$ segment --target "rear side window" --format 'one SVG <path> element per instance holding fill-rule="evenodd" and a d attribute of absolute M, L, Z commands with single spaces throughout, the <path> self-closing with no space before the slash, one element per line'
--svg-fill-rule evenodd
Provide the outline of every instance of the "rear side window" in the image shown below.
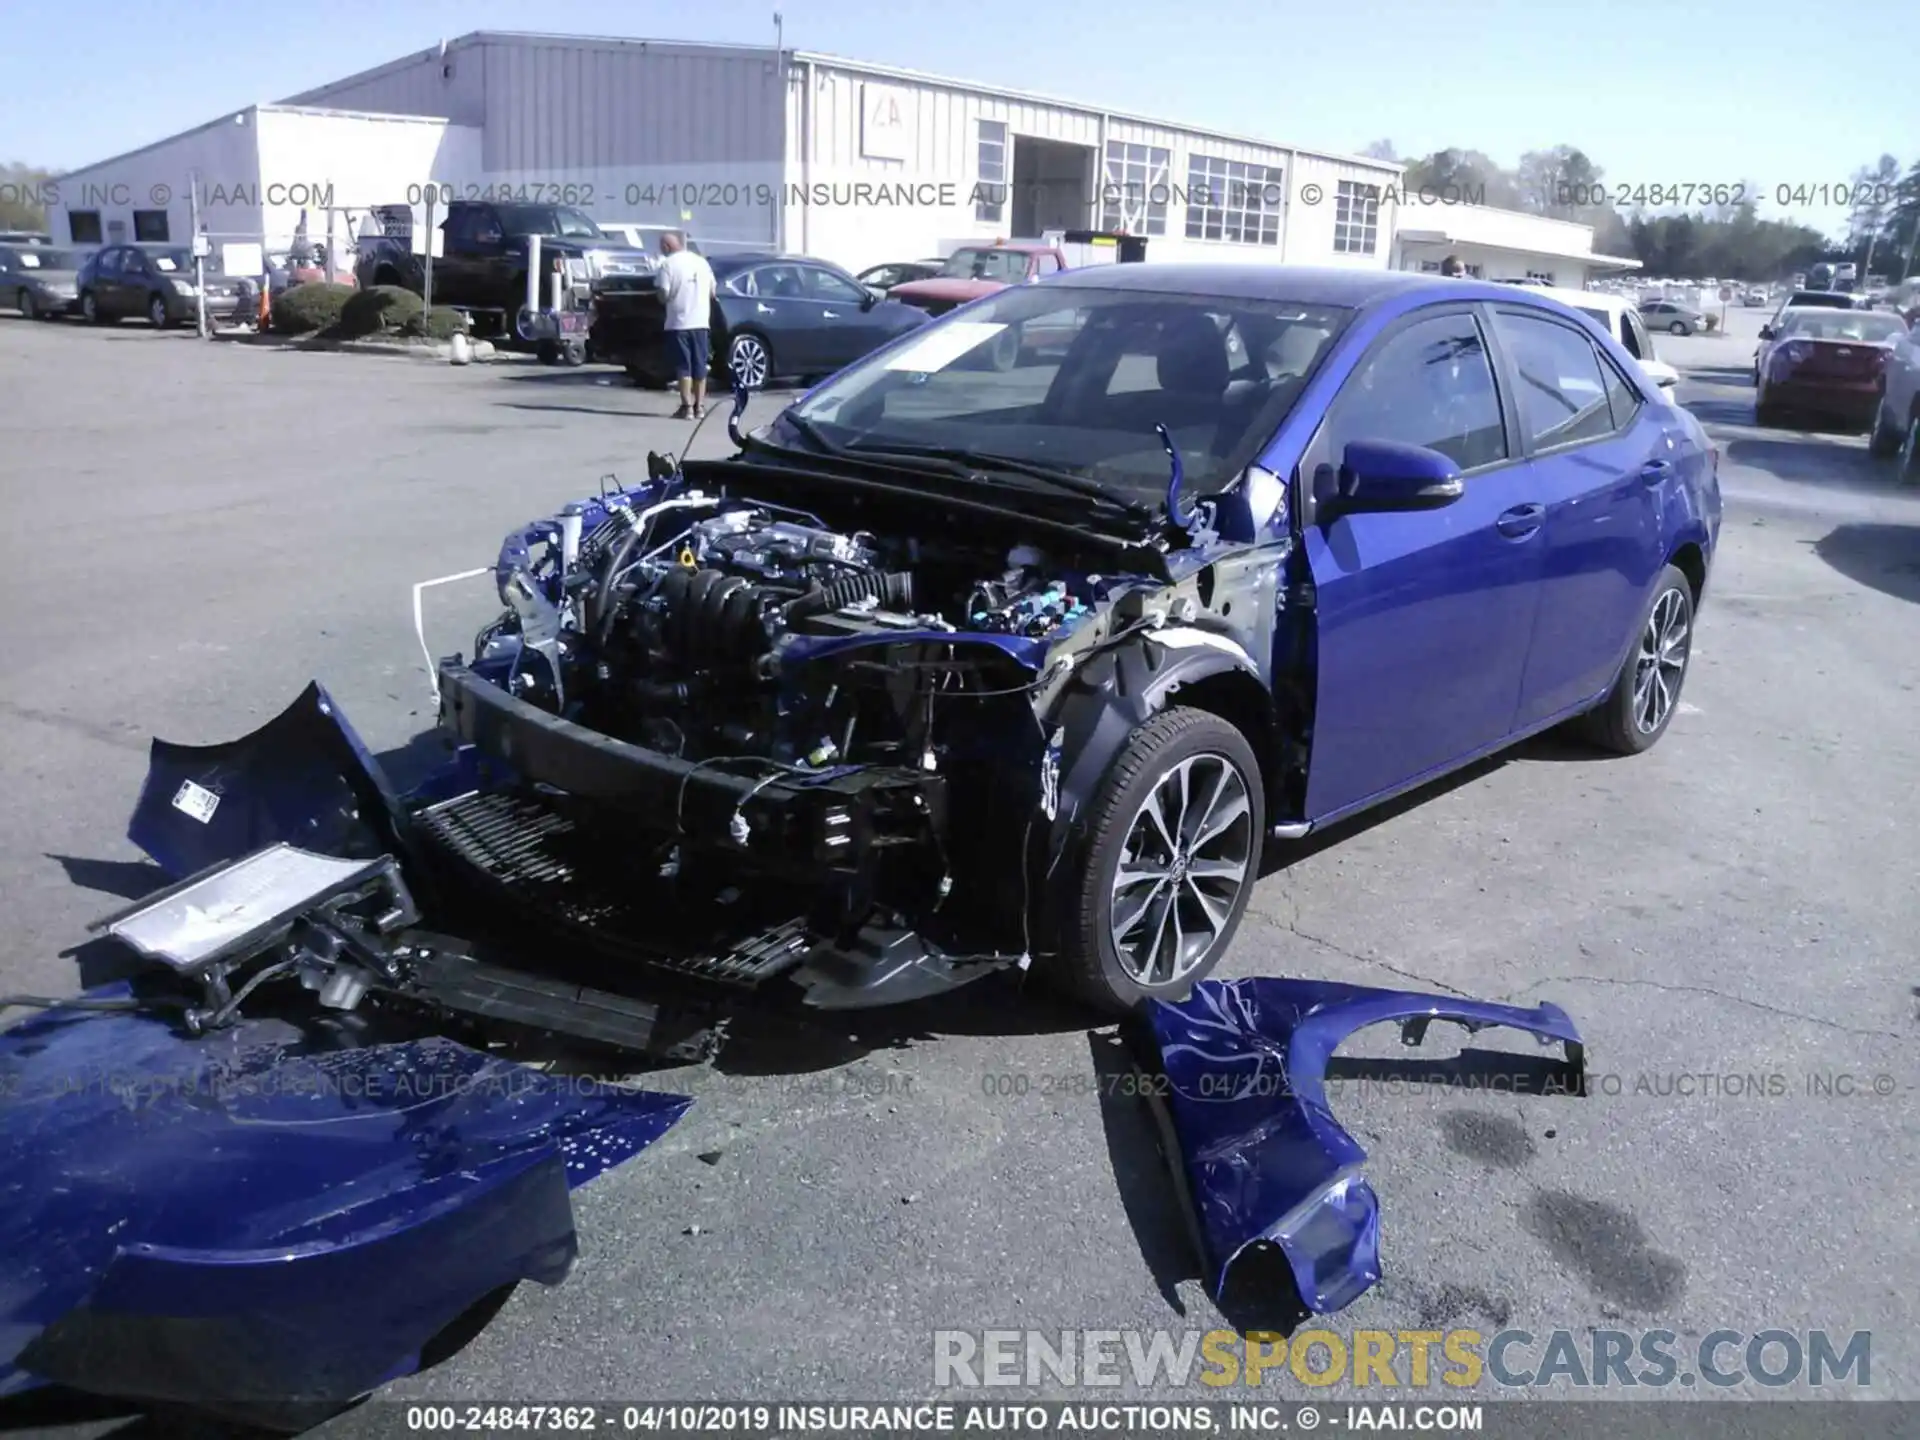
<path fill-rule="evenodd" d="M 1631 424 L 1641 409 L 1643 403 L 1639 392 L 1603 352 L 1600 356 L 1603 378 L 1606 386 L 1608 403 L 1614 431 L 1622 430 Z"/>
<path fill-rule="evenodd" d="M 1332 409 L 1322 440 L 1326 461 L 1338 466 L 1347 444 L 1356 440 L 1391 441 L 1430 448 L 1445 454 L 1465 471 L 1508 459 L 1505 427 L 1491 363 L 1477 323 L 1469 313 L 1453 313 L 1413 322 L 1384 340 L 1344 385 Z"/>
<path fill-rule="evenodd" d="M 1494 320 L 1503 346 L 1510 352 L 1517 375 L 1517 400 L 1523 426 L 1535 449 L 1553 448 L 1602 438 L 1616 429 L 1601 360 L 1588 336 L 1552 319 L 1500 310 Z"/>

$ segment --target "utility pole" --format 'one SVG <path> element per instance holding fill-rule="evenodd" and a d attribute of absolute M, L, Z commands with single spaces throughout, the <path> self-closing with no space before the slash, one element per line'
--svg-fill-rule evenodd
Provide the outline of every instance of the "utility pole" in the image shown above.
<path fill-rule="evenodd" d="M 190 227 L 195 270 L 196 322 L 197 336 L 203 340 L 210 337 L 206 311 L 204 251 L 208 248 L 208 242 L 202 234 L 198 195 L 199 189 L 199 172 L 193 169 L 189 175 Z"/>

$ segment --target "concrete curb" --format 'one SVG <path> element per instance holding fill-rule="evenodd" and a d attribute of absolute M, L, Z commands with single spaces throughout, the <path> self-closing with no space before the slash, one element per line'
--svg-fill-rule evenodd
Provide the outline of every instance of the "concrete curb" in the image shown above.
<path fill-rule="evenodd" d="M 213 334 L 208 338 L 226 343 L 314 352 L 332 352 L 445 361 L 449 360 L 451 347 L 449 342 L 401 339 L 333 340 L 310 336 L 291 336 L 240 330 Z M 470 341 L 472 359 L 476 362 L 492 360 L 497 356 L 496 348 L 489 340 Z"/>

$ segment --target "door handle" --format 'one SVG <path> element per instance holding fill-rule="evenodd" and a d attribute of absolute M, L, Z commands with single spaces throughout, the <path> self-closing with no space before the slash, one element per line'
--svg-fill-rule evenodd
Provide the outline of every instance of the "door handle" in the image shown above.
<path fill-rule="evenodd" d="M 756 312 L 763 314 L 770 314 L 774 313 L 772 307 L 762 303 L 756 303 Z"/>
<path fill-rule="evenodd" d="M 1640 472 L 1640 477 L 1644 483 L 1650 486 L 1658 485 L 1670 476 L 1673 468 L 1670 462 L 1660 459 L 1647 462 Z"/>
<path fill-rule="evenodd" d="M 1502 513 L 1496 521 L 1496 528 L 1501 535 L 1510 539 L 1523 539 L 1537 532 L 1543 523 L 1545 509 L 1544 505 L 1531 503 L 1514 507 Z"/>
<path fill-rule="evenodd" d="M 837 313 L 830 310 L 824 310 L 822 313 L 822 318 L 830 319 L 837 318 Z"/>

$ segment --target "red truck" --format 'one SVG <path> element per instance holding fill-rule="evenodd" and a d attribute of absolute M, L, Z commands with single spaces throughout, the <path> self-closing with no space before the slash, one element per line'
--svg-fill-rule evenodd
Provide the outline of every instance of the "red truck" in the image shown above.
<path fill-rule="evenodd" d="M 948 258 L 938 273 L 930 278 L 903 283 L 888 290 L 888 298 L 916 306 L 936 316 L 1011 285 L 1033 281 L 1067 268 L 1061 251 L 1043 243 L 1015 241 L 959 248 Z"/>

